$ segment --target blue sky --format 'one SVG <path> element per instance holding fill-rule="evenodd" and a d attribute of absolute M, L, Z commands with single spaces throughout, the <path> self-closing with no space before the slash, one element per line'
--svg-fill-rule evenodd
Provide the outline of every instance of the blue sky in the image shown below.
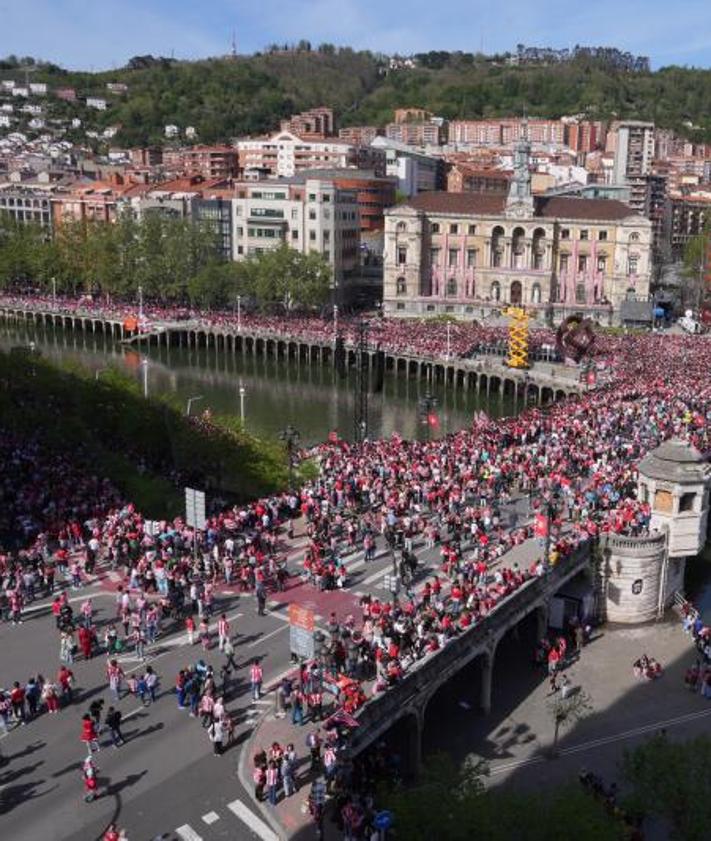
<path fill-rule="evenodd" d="M 708 0 L 598 0 L 584 4 L 568 0 L 449 0 L 440 4 L 427 0 L 258 0 L 250 3 L 237 0 L 0 0 L 0 54 L 34 55 L 72 68 L 99 69 L 121 66 L 134 54 L 174 55 L 178 58 L 196 58 L 228 52 L 234 28 L 239 52 L 256 52 L 270 43 L 308 39 L 315 45 L 323 41 L 389 53 L 406 53 L 438 49 L 492 52 L 514 48 L 519 41 L 528 45 L 564 47 L 577 44 L 614 46 L 650 57 L 655 67 L 671 64 L 711 67 L 711 14 Z"/>

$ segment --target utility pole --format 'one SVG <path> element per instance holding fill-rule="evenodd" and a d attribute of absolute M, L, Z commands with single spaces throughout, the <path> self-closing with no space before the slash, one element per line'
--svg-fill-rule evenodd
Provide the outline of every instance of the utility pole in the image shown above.
<path fill-rule="evenodd" d="M 368 357 L 368 323 L 360 318 L 357 328 L 356 351 L 355 401 L 354 410 L 354 441 L 361 444 L 368 436 L 368 395 L 369 380 Z"/>
<path fill-rule="evenodd" d="M 239 387 L 240 405 L 240 418 L 243 431 L 245 427 L 245 398 L 246 390 L 243 384 L 241 382 Z"/>
<path fill-rule="evenodd" d="M 143 290 L 142 285 L 138 285 L 139 308 L 139 322 L 143 320 Z"/>
<path fill-rule="evenodd" d="M 239 333 L 241 333 L 241 295 L 237 295 L 237 328 Z"/>
<path fill-rule="evenodd" d="M 148 398 L 149 394 L 148 383 L 148 359 L 144 357 L 141 361 L 140 365 L 141 365 L 143 373 L 143 390 L 144 398 Z"/>
<path fill-rule="evenodd" d="M 338 333 L 338 307 L 335 303 L 333 306 L 333 323 L 334 341 L 336 340 Z"/>
<path fill-rule="evenodd" d="M 448 362 L 451 358 L 451 322 L 448 321 L 446 325 L 446 339 L 447 343 L 446 356 Z"/>

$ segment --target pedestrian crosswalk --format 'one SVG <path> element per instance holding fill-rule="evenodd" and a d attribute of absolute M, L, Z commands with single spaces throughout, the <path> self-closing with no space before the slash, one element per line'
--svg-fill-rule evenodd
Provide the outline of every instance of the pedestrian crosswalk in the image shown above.
<path fill-rule="evenodd" d="M 179 841 L 212 841 L 219 838 L 257 839 L 261 841 L 279 841 L 279 836 L 263 818 L 259 816 L 241 800 L 238 799 L 226 804 L 225 809 L 222 813 L 214 810 L 206 813 L 194 820 L 192 825 L 188 823 L 182 824 L 173 831 L 172 836 Z"/>

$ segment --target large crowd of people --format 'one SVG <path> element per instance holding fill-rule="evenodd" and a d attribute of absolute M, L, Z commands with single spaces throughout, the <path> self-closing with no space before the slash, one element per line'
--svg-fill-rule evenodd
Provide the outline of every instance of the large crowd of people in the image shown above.
<path fill-rule="evenodd" d="M 211 513 L 204 530 L 196 532 L 181 519 L 150 524 L 112 485 L 64 452 L 50 452 L 32 437 L 0 436 L 3 459 L 15 467 L 0 480 L 4 500 L 0 606 L 4 619 L 20 623 L 26 603 L 39 596 L 56 596 L 60 581 L 79 589 L 99 561 L 121 574 L 116 619 L 100 642 L 92 629 L 90 609 L 76 620 L 61 603 L 56 612 L 61 652 L 75 652 L 74 633 L 85 657 L 101 647 L 109 657 L 123 646 L 142 654 L 160 632 L 162 621 L 176 622 L 210 648 L 209 624 L 217 585 L 234 584 L 255 595 L 261 610 L 268 588 L 285 586 L 284 543 L 301 517 L 308 540 L 299 574 L 318 588 L 348 587 L 347 551 L 361 548 L 372 559 L 377 541 L 399 548 L 403 581 L 417 569 L 416 546 L 439 547 L 442 564 L 435 574 L 392 602 L 364 597 L 361 617 L 329 618 L 329 633 L 314 674 L 308 673 L 280 693 L 299 725 L 305 712 L 318 721 L 324 685 L 329 684 L 339 708 L 347 715 L 403 679 L 407 672 L 494 610 L 499 601 L 544 571 L 544 558 L 525 569 L 504 562 L 507 551 L 533 535 L 529 523 L 512 527 L 501 514 L 508 502 L 522 496 L 566 528 L 552 528 L 551 564 L 604 531 L 637 536 L 649 530 L 651 508 L 636 495 L 636 463 L 651 449 L 672 436 L 689 442 L 707 457 L 711 451 L 711 342 L 699 337 L 642 335 L 600 338 L 596 353 L 611 373 L 607 384 L 545 408 L 531 407 L 519 415 L 494 422 L 479 417 L 468 429 L 430 441 L 406 441 L 397 436 L 355 444 L 340 440 L 324 442 L 309 453 L 319 461 L 319 475 L 300 488 Z M 228 675 L 217 678 L 198 666 L 175 681 L 179 700 L 203 721 L 218 754 L 230 728 L 222 707 Z M 382 338 L 417 353 L 444 354 L 441 325 L 396 325 L 388 322 Z M 37 677 L 12 687 L 0 710 L 0 723 L 24 725 L 39 708 L 28 706 L 40 682 Z M 255 782 L 272 802 L 277 787 L 292 790 L 286 750 L 255 768 Z M 243 323 L 281 332 L 333 331 L 329 320 L 242 315 Z M 450 334 L 451 353 L 466 354 L 484 329 L 459 325 Z M 83 301 L 70 306 L 111 307 L 111 314 L 125 314 L 129 307 Z M 148 318 L 177 317 L 181 312 L 146 307 Z M 232 323 L 234 314 L 187 314 Z M 67 691 L 55 683 L 53 692 L 61 698 Z M 70 672 L 71 654 L 62 667 Z"/>

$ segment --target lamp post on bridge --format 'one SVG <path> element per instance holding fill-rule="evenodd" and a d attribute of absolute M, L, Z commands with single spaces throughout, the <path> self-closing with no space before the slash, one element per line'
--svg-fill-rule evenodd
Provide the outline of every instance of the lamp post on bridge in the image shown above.
<path fill-rule="evenodd" d="M 198 401 L 204 399 L 202 395 L 197 396 L 193 396 L 187 399 L 186 416 L 190 417 L 191 407 L 193 403 Z"/>

